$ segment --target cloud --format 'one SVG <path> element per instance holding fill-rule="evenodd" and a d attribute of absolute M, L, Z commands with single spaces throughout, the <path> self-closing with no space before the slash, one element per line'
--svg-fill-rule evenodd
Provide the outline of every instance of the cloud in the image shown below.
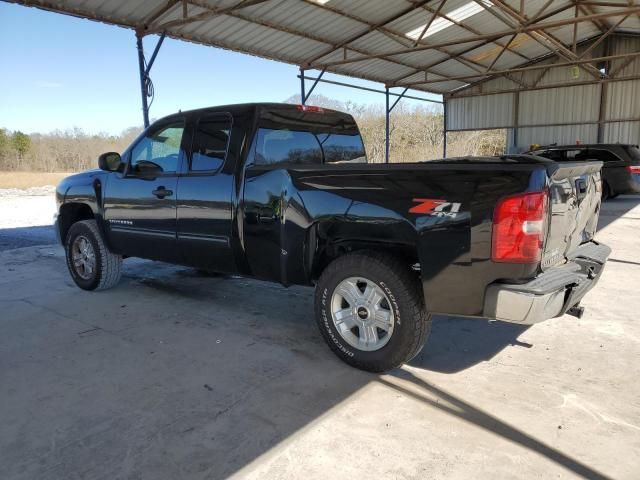
<path fill-rule="evenodd" d="M 38 81 L 34 83 L 37 87 L 44 88 L 60 88 L 64 85 L 63 84 L 58 82 L 42 81 Z"/>

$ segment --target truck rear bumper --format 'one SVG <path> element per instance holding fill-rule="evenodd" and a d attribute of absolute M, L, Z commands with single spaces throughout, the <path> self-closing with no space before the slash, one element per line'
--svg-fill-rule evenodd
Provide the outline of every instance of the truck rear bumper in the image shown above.
<path fill-rule="evenodd" d="M 525 284 L 493 283 L 486 289 L 483 316 L 488 318 L 523 324 L 533 324 L 562 315 L 573 306 L 577 305 L 584 296 L 598 281 L 611 250 L 608 246 L 594 242 L 590 242 L 580 246 L 566 264 L 546 271 Z"/>

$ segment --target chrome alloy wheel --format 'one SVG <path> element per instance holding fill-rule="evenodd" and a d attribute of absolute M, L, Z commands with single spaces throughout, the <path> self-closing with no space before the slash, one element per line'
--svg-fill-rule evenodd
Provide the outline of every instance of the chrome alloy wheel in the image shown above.
<path fill-rule="evenodd" d="M 83 280 L 90 280 L 93 276 L 96 269 L 96 256 L 92 243 L 84 236 L 80 235 L 74 239 L 71 249 L 71 257 L 74 270 Z"/>
<path fill-rule="evenodd" d="M 362 351 L 373 351 L 378 350 L 386 345 L 390 339 L 394 328 L 394 315 L 389 299 L 383 290 L 375 283 L 365 278 L 359 277 L 350 277 L 339 283 L 332 294 L 331 303 L 331 314 L 334 325 L 339 334 L 349 345 Z"/>

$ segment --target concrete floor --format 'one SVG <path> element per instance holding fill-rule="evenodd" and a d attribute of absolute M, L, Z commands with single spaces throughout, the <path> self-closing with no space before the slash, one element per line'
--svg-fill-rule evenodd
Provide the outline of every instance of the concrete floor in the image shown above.
<path fill-rule="evenodd" d="M 640 197 L 624 197 L 605 203 L 599 238 L 613 247 L 612 257 L 597 288 L 583 301 L 586 311 L 584 318 L 562 317 L 528 328 L 496 322 L 437 317 L 427 348 L 409 365 L 385 375 L 366 374 L 342 364 L 324 345 L 313 321 L 310 289 L 288 288 L 237 278 L 204 278 L 188 269 L 128 259 L 122 284 L 110 291 L 89 294 L 73 286 L 64 265 L 62 249 L 52 244 L 0 251 L 0 477 L 4 479 L 212 479 L 229 477 L 261 479 L 300 478 L 310 479 L 365 478 L 415 479 L 436 478 L 600 478 L 635 479 L 640 478 L 640 321 L 640 254 L 638 248 Z"/>

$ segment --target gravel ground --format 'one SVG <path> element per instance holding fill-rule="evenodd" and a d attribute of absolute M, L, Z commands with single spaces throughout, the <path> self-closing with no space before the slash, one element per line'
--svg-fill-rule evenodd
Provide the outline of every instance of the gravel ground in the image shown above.
<path fill-rule="evenodd" d="M 54 197 L 55 187 L 51 186 L 36 187 L 25 190 L 11 189 L 0 189 L 0 251 L 23 247 L 52 244 L 56 242 L 55 234 L 53 228 L 53 216 L 55 212 L 55 201 Z"/>

